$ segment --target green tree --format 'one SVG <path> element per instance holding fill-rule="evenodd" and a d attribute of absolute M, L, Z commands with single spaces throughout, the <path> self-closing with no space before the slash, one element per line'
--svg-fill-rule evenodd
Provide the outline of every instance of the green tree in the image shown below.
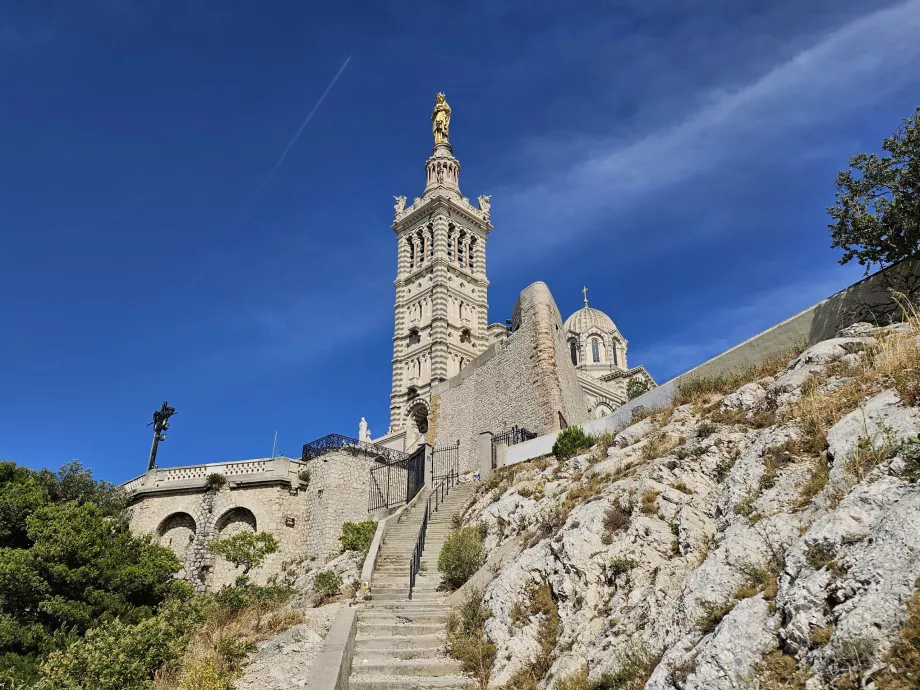
<path fill-rule="evenodd" d="M 836 182 L 836 204 L 827 210 L 834 221 L 829 225 L 832 237 L 832 247 L 844 250 L 840 263 L 845 264 L 854 259 L 869 271 L 873 264 L 884 267 L 916 253 L 920 247 L 920 106 L 912 116 L 905 119 L 902 126 L 883 142 L 884 155 L 861 153 L 850 158 L 850 168 L 838 174 Z"/>
<path fill-rule="evenodd" d="M 267 556 L 277 551 L 279 547 L 278 541 L 271 533 L 265 532 L 256 533 L 244 531 L 227 538 L 209 543 L 208 548 L 213 552 L 221 556 L 238 567 L 242 565 L 244 575 L 253 568 L 261 565 Z"/>
<path fill-rule="evenodd" d="M 184 588 L 184 584 L 173 579 L 181 564 L 170 550 L 154 544 L 149 537 L 137 538 L 130 533 L 125 513 L 123 492 L 111 485 L 93 480 L 91 474 L 77 463 L 66 464 L 59 472 L 36 472 L 7 462 L 0 463 L 0 676 L 26 682 L 34 681 L 35 667 L 42 655 L 79 637 L 92 625 L 104 625 L 118 618 L 128 625 L 147 619 L 167 596 Z"/>

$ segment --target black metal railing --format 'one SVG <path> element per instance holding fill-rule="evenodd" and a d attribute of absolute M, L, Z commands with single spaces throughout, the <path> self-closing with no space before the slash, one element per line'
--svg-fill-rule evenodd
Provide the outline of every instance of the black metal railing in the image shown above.
<path fill-rule="evenodd" d="M 512 426 L 511 428 L 493 435 L 493 444 L 498 444 L 502 443 L 509 446 L 518 444 L 537 437 L 537 434 L 522 427 Z"/>
<path fill-rule="evenodd" d="M 368 508 L 369 512 L 385 508 L 397 507 L 412 500 L 424 485 L 425 453 L 425 448 L 424 444 L 411 455 L 405 454 L 404 458 L 384 463 L 370 469 L 369 476 L 369 491 Z"/>
<path fill-rule="evenodd" d="M 327 453 L 343 451 L 353 455 L 365 457 L 369 459 L 390 462 L 407 459 L 410 455 L 405 452 L 389 448 L 376 444 L 347 437 L 337 434 L 331 434 L 303 445 L 302 460 L 307 461 Z"/>
<path fill-rule="evenodd" d="M 413 553 L 410 559 L 409 592 L 408 597 L 411 601 L 417 575 L 421 566 L 421 559 L 425 546 L 428 522 L 431 515 L 438 510 L 441 504 L 449 493 L 451 487 L 457 485 L 459 474 L 455 469 L 447 472 L 434 486 L 426 501 L 422 523 L 420 527 Z"/>
<path fill-rule="evenodd" d="M 515 445 L 532 439 L 537 437 L 537 434 L 522 427 L 512 426 L 511 428 L 493 435 L 492 444 L 492 469 L 497 469 L 497 452 L 496 447 L 499 443 L 508 446 Z"/>
<path fill-rule="evenodd" d="M 459 450 L 460 442 L 458 438 L 455 445 L 446 446 L 435 448 L 432 453 L 432 483 L 436 484 L 442 479 L 452 473 L 457 473 L 459 468 Z"/>

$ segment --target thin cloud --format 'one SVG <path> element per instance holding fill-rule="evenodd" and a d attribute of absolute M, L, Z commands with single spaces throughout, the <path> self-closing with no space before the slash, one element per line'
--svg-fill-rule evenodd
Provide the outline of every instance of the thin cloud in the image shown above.
<path fill-rule="evenodd" d="M 709 171 L 718 164 L 754 147 L 764 147 L 801 126 L 809 127 L 853 109 L 864 107 L 920 77 L 915 69 L 920 60 L 920 0 L 908 0 L 893 7 L 862 16 L 831 33 L 742 89 L 715 95 L 708 104 L 671 127 L 651 132 L 634 143 L 594 142 L 571 160 L 564 174 L 550 174 L 518 188 L 505 190 L 502 194 L 508 199 L 505 226 L 527 228 L 527 250 L 541 253 L 590 229 L 590 221 L 603 212 L 621 211 L 646 202 L 648 196 Z M 559 222 L 565 222 L 566 233 L 559 232 Z"/>

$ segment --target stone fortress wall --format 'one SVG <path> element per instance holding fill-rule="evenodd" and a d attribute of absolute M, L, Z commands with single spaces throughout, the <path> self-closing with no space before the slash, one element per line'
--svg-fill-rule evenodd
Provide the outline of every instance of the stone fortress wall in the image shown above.
<path fill-rule="evenodd" d="M 340 548 L 338 538 L 343 522 L 367 520 L 368 474 L 371 464 L 368 460 L 340 451 L 328 453 L 305 463 L 284 457 L 229 463 L 219 463 L 153 470 L 127 483 L 125 487 L 131 494 L 131 530 L 136 533 L 150 533 L 159 543 L 174 549 L 185 567 L 181 574 L 200 590 L 215 589 L 232 582 L 242 571 L 207 551 L 207 543 L 245 530 L 270 532 L 278 539 L 280 550 L 267 558 L 264 565 L 250 574 L 256 582 L 265 582 L 269 576 L 282 573 L 290 563 L 303 558 L 314 558 L 321 562 L 337 554 Z M 229 480 L 219 490 L 208 490 L 206 478 L 213 473 L 222 474 Z M 309 470 L 309 482 L 302 481 L 299 474 L 304 470 Z"/>
<path fill-rule="evenodd" d="M 513 312 L 512 333 L 506 338 L 493 344 L 456 376 L 435 386 L 432 391 L 428 442 L 435 446 L 452 444 L 460 440 L 460 471 L 472 471 L 479 467 L 478 445 L 480 433 L 486 431 L 496 433 L 517 425 L 539 434 L 560 430 L 560 413 L 567 424 L 582 423 L 588 415 L 584 394 L 569 356 L 562 318 L 548 287 L 542 282 L 535 282 L 522 291 Z"/>

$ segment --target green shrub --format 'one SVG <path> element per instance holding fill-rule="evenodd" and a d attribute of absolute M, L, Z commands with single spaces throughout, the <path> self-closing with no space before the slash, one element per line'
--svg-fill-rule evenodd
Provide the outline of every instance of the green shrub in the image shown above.
<path fill-rule="evenodd" d="M 309 469 L 304 469 L 298 472 L 298 478 L 300 482 L 304 487 L 309 486 L 311 474 Z"/>
<path fill-rule="evenodd" d="M 221 607 L 231 613 L 237 613 L 251 606 L 258 606 L 264 608 L 276 608 L 284 604 L 292 598 L 296 591 L 293 587 L 282 585 L 274 585 L 262 586 L 251 583 L 246 576 L 242 575 L 231 585 L 224 586 L 213 595 L 213 600 Z"/>
<path fill-rule="evenodd" d="M 613 671 L 603 674 L 596 682 L 592 683 L 593 690 L 637 690 L 644 687 L 658 663 L 660 657 L 653 654 L 645 647 L 638 643 L 634 643 L 619 654 L 616 667 Z"/>
<path fill-rule="evenodd" d="M 206 479 L 206 486 L 208 490 L 217 491 L 226 485 L 227 479 L 222 473 L 210 473 Z"/>
<path fill-rule="evenodd" d="M 595 439 L 592 435 L 588 434 L 579 426 L 571 426 L 560 431 L 554 444 L 552 450 L 553 455 L 559 460 L 565 460 L 577 455 L 582 451 L 589 449 L 595 444 Z"/>
<path fill-rule="evenodd" d="M 314 587 L 324 601 L 338 594 L 343 584 L 342 579 L 336 573 L 327 570 L 317 573 L 314 580 Z"/>
<path fill-rule="evenodd" d="M 133 625 L 118 619 L 88 630 L 84 637 L 78 639 L 61 651 L 52 652 L 41 667 L 42 679 L 37 687 L 43 690 L 148 690 L 157 670 L 167 663 L 175 661 L 181 657 L 193 627 L 204 619 L 200 609 L 189 603 L 176 601 L 167 606 L 161 614 Z"/>
<path fill-rule="evenodd" d="M 452 589 L 456 589 L 463 585 L 482 565 L 485 560 L 483 537 L 479 529 L 475 526 L 469 526 L 451 532 L 444 544 L 438 557 L 438 569 L 442 574 L 444 583 Z"/>
<path fill-rule="evenodd" d="M 372 520 L 369 520 L 357 523 L 347 522 L 342 525 L 342 529 L 339 539 L 342 545 L 342 551 L 357 551 L 366 552 L 370 547 L 376 533 L 377 523 Z"/>

